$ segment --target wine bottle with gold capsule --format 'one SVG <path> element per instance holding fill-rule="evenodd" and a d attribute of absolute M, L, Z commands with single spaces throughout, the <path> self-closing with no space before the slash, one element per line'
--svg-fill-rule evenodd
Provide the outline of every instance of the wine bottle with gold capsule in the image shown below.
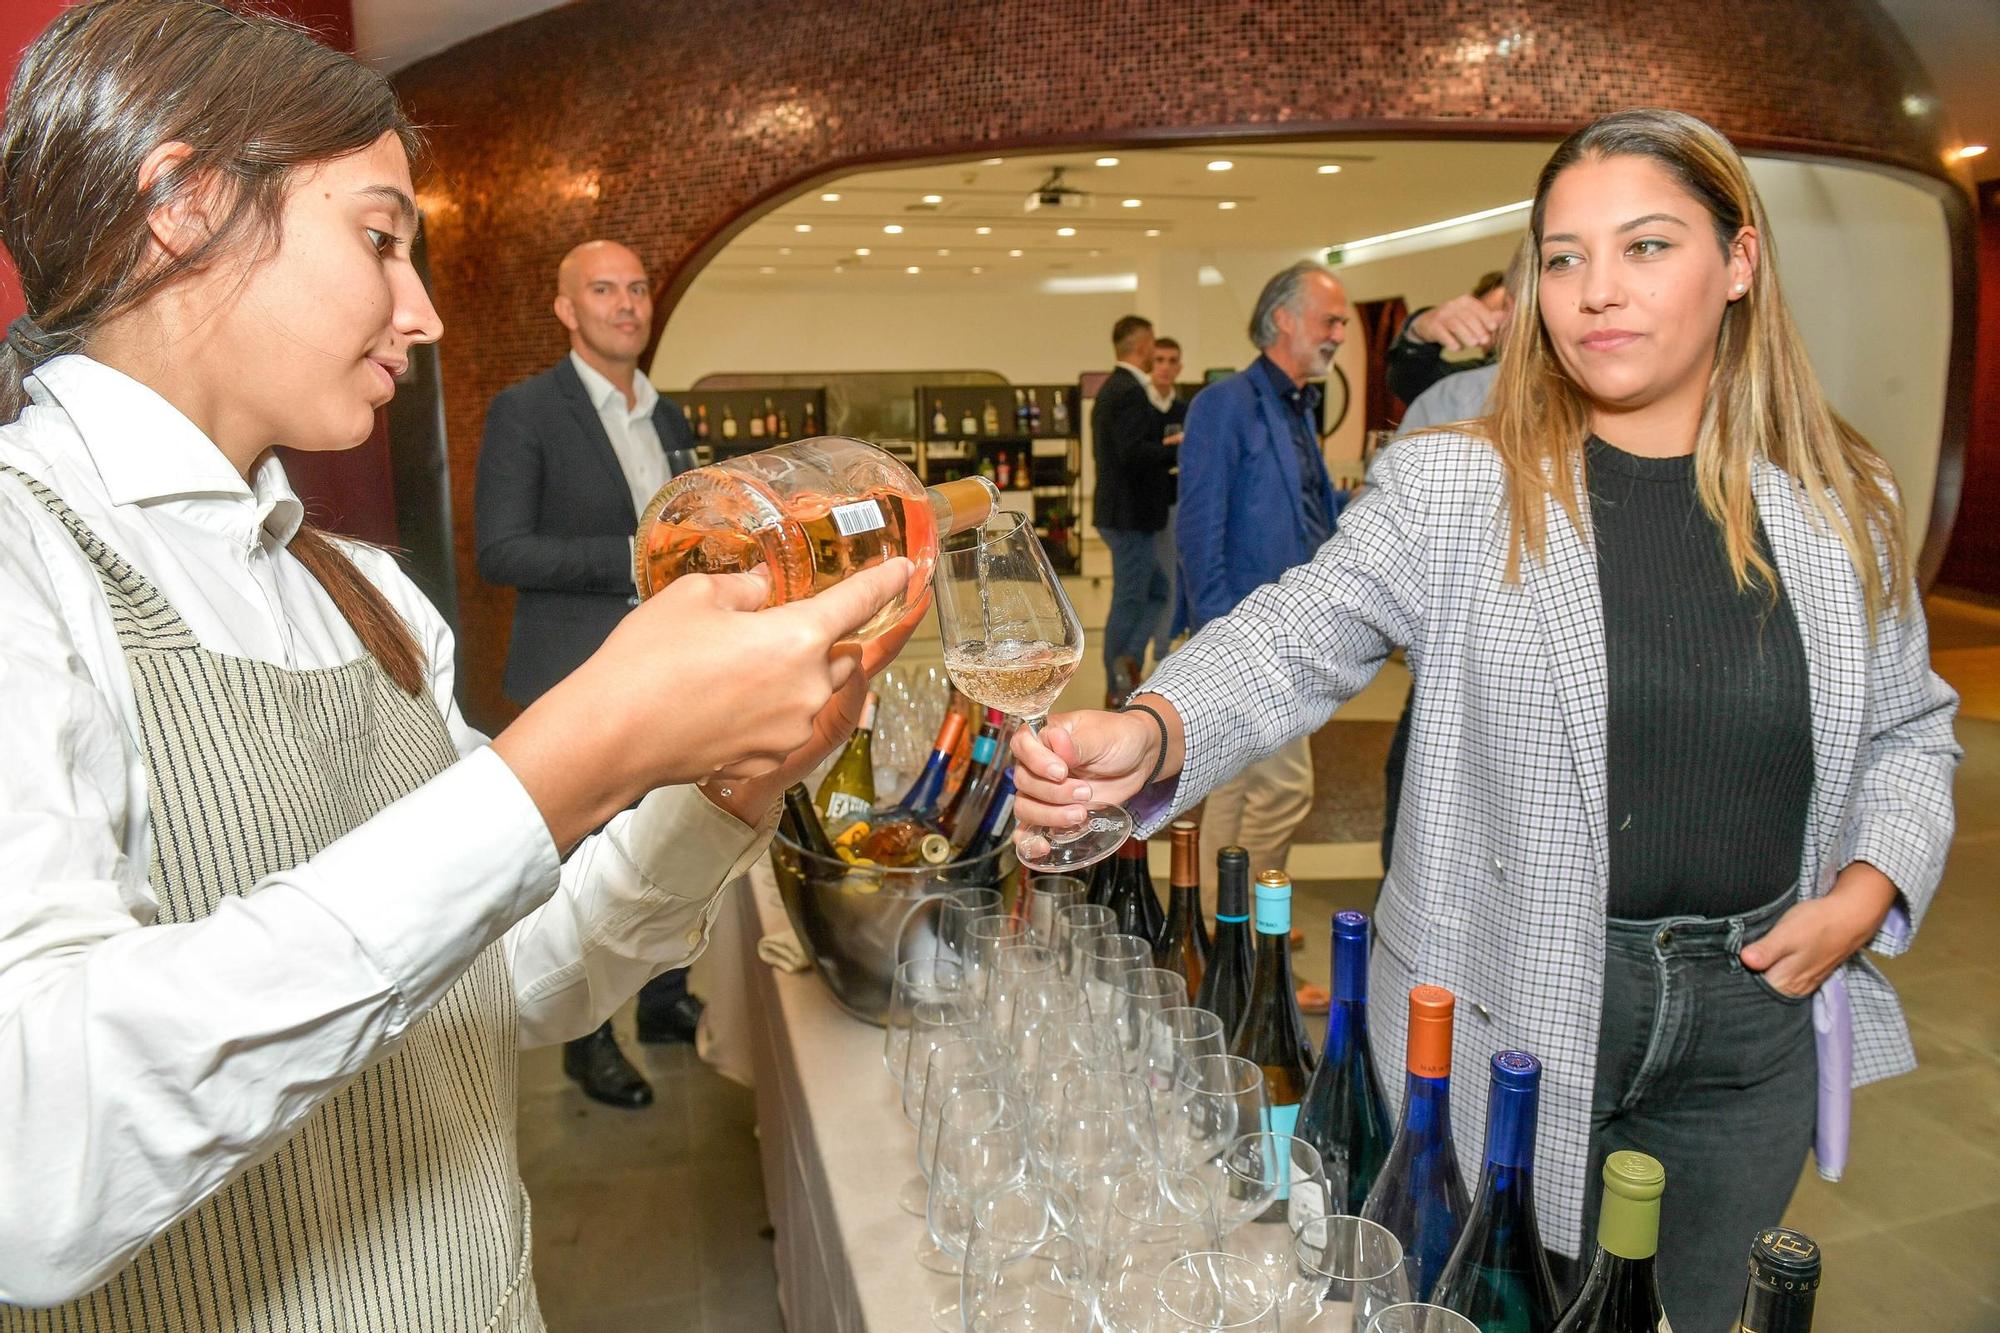
<path fill-rule="evenodd" d="M 1199 824 L 1183 818 L 1171 823 L 1170 893 L 1164 932 L 1156 951 L 1155 965 L 1176 972 L 1185 979 L 1190 999 L 1199 994 L 1211 950 L 1200 902 Z"/>
<path fill-rule="evenodd" d="M 634 543 L 634 584 L 643 599 L 685 573 L 737 573 L 762 566 L 771 578 L 771 606 L 804 599 L 863 569 L 903 555 L 916 565 L 907 589 L 857 632 L 856 639 L 867 639 L 896 624 L 929 583 L 941 537 L 983 524 L 999 507 L 999 493 L 990 481 L 976 476 L 926 489 L 904 464 L 888 453 L 859 440 L 819 436 L 682 472 L 656 493 L 642 513 Z M 724 436 L 733 436 L 734 418 L 725 414 Z"/>

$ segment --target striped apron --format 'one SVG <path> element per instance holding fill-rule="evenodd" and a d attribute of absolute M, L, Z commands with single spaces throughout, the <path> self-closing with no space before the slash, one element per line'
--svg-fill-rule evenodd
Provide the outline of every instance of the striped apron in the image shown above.
<path fill-rule="evenodd" d="M 517 1021 L 511 979 L 498 944 L 488 948 L 394 1050 L 320 1105 L 270 1157 L 240 1174 L 142 1248 L 114 1278 L 79 1300 L 44 1311 L 0 1304 L 0 1330 L 406 1333 L 422 1330 L 541 1330 L 531 1276 L 529 1208 L 516 1159 Z M 296 671 L 203 649 L 168 601 L 45 486 L 15 469 L 5 467 L 63 524 L 98 572 L 133 685 L 147 774 L 153 843 L 149 876 L 162 924 L 198 920 L 267 876 L 291 869 L 458 760 L 456 749 L 431 698 L 406 696 L 371 657 L 325 670 Z"/>

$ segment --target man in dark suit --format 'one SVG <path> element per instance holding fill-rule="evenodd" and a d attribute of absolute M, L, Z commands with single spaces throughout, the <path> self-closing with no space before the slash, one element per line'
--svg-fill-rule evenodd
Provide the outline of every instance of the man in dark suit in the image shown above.
<path fill-rule="evenodd" d="M 1165 417 L 1154 407 L 1148 392 L 1154 346 L 1153 325 L 1138 315 L 1119 319 L 1111 332 L 1117 364 L 1096 395 L 1092 416 L 1093 453 L 1096 470 L 1093 522 L 1110 551 L 1112 562 L 1112 600 L 1105 624 L 1103 649 L 1112 703 L 1122 702 L 1139 684 L 1147 646 L 1170 611 L 1172 586 L 1158 547 L 1173 500 L 1174 449 L 1165 443 Z"/>
<path fill-rule="evenodd" d="M 509 699 L 530 704 L 594 653 L 630 607 L 634 592 L 631 545 L 640 509 L 671 476 L 694 465 L 692 434 L 679 407 L 658 394 L 637 366 L 650 332 L 652 307 L 648 277 L 636 253 L 614 242 L 597 240 L 578 246 L 560 262 L 554 312 L 568 332 L 571 351 L 551 369 L 497 394 L 488 412 L 478 467 L 475 506 L 479 571 L 487 581 L 518 589 L 504 684 Z M 608 1020 L 596 1033 L 565 1045 L 564 1069 L 594 1099 L 634 1109 L 651 1103 L 652 1089 L 618 1049 Z M 637 998 L 641 1041 L 692 1041 L 702 1005 L 687 992 L 685 970 L 675 969 L 650 981 Z"/>

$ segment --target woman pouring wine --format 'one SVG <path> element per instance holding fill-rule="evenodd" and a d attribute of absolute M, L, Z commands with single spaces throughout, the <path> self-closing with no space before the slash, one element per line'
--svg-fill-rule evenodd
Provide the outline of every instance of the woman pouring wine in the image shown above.
<path fill-rule="evenodd" d="M 912 566 L 890 560 L 808 600 L 770 609 L 762 574 L 683 578 L 628 615 L 597 654 L 488 744 L 457 712 L 451 631 L 390 557 L 311 528 L 271 446 L 337 451 L 363 442 L 413 348 L 442 328 L 413 266 L 412 132 L 383 77 L 287 25 L 194 0 L 92 0 L 64 11 L 23 56 L 0 132 L 0 236 L 19 268 L 27 306 L 0 357 L 0 797 L 0 1063 L 0 1329 L 537 1329 L 528 1209 L 515 1160 L 515 1050 L 587 1033 L 648 978 L 701 948 L 723 883 L 762 849 L 779 794 L 853 729 L 869 672 L 901 647 L 922 606 L 862 651 L 840 643 L 903 591 Z"/>

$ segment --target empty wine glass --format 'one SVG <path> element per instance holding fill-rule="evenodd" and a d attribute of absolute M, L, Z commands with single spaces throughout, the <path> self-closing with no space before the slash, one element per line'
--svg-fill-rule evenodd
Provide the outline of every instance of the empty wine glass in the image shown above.
<path fill-rule="evenodd" d="M 1479 1333 L 1478 1326 L 1468 1318 L 1444 1307 L 1421 1303 L 1406 1303 L 1385 1308 L 1366 1325 L 1366 1333 Z"/>
<path fill-rule="evenodd" d="M 1157 1276 L 1168 1263 L 1189 1254 L 1213 1251 L 1217 1245 L 1215 1216 L 1210 1192 L 1196 1176 L 1182 1171 L 1144 1169 L 1121 1178 L 1112 1186 L 1100 1253 L 1096 1258 L 1100 1324 L 1109 1333 L 1144 1333 L 1154 1308 Z"/>
<path fill-rule="evenodd" d="M 1059 913 L 1065 908 L 1082 903 L 1087 891 L 1084 881 L 1073 876 L 1041 874 L 1035 875 L 1025 888 L 1025 918 L 1030 934 L 1037 943 L 1053 945 L 1056 921 Z"/>
<path fill-rule="evenodd" d="M 905 1181 L 898 1194 L 898 1205 L 915 1216 L 925 1216 L 929 1176 L 935 1152 L 937 1130 L 942 1107 L 957 1091 L 969 1087 L 1004 1087 L 1010 1072 L 1005 1050 L 998 1042 L 983 1036 L 964 1036 L 936 1045 L 928 1059 L 924 1083 L 923 1101 L 917 1122 L 916 1161 L 919 1173 Z M 919 1245 L 919 1261 L 939 1272 L 936 1253 L 926 1245 Z"/>
<path fill-rule="evenodd" d="M 1082 962 L 1090 940 L 1116 932 L 1116 915 L 1112 909 L 1101 904 L 1079 903 L 1059 910 L 1055 921 L 1053 945 L 1058 951 L 1064 973 L 1081 979 L 1083 972 Z"/>
<path fill-rule="evenodd" d="M 1220 1201 L 1230 1188 L 1218 1160 L 1247 1130 L 1263 1124 L 1267 1105 L 1263 1069 L 1246 1058 L 1224 1055 L 1199 1055 L 1180 1067 L 1171 1090 L 1155 1096 L 1162 1155 L 1172 1165 L 1201 1173 Z"/>
<path fill-rule="evenodd" d="M 1277 1333 L 1279 1326 L 1275 1301 L 1263 1273 L 1240 1257 L 1222 1252 L 1202 1252 L 1177 1259 L 1164 1266 L 1155 1283 L 1155 1307 L 1147 1326 L 1148 1333 Z"/>
<path fill-rule="evenodd" d="M 939 945 L 963 965 L 967 949 L 966 928 L 971 921 L 984 917 L 999 915 L 1003 913 L 1003 898 L 999 889 L 983 888 L 958 888 L 939 906 L 937 930 Z"/>
<path fill-rule="evenodd" d="M 1004 948 L 1026 942 L 1025 926 L 1018 918 L 1004 915 L 978 917 L 964 925 L 965 950 L 962 959 L 966 994 L 983 1007 L 989 991 L 989 975 L 999 952 Z"/>
<path fill-rule="evenodd" d="M 1224 1152 L 1221 1163 L 1224 1184 L 1217 1201 L 1223 1215 L 1224 1249 L 1258 1265 L 1275 1294 L 1286 1289 L 1297 1276 L 1293 1237 L 1322 1223 L 1329 1213 L 1329 1190 L 1319 1152 L 1309 1142 L 1289 1135 L 1263 1132 L 1241 1136 Z"/>
<path fill-rule="evenodd" d="M 1123 1068 L 1146 1079 L 1150 1088 L 1161 1089 L 1171 1086 L 1173 1049 L 1157 1019 L 1162 1012 L 1188 1005 L 1186 978 L 1168 969 L 1146 966 L 1131 969 L 1118 984 L 1113 1001 Z"/>
<path fill-rule="evenodd" d="M 898 963 L 892 983 L 890 1003 L 884 1019 L 884 1065 L 891 1077 L 901 1080 L 904 1071 L 914 1007 L 919 1001 L 947 999 L 962 992 L 963 972 L 955 961 L 933 955 Z"/>
<path fill-rule="evenodd" d="M 1028 1103 L 1031 1129 L 1030 1148 L 1037 1166 L 1046 1174 L 1052 1170 L 1056 1134 L 1062 1108 L 1064 1090 L 1073 1076 L 1090 1071 L 1108 1069 L 1115 1064 L 1116 1047 L 1108 1032 L 1095 1023 L 1070 1021 L 1039 1030 L 1034 1058 L 1028 1069 L 1024 1095 Z"/>
<path fill-rule="evenodd" d="M 1321 1333 L 1366 1333 L 1373 1318 L 1389 1307 L 1408 1302 L 1411 1295 L 1403 1262 L 1403 1250 L 1395 1235 L 1377 1223 L 1349 1215 L 1334 1215 L 1302 1228 L 1294 1234 L 1295 1270 L 1307 1286 L 1323 1290 L 1321 1309 L 1299 1323 Z"/>
<path fill-rule="evenodd" d="M 1227 1040 L 1220 1017 L 1211 1011 L 1191 1004 L 1162 1011 L 1157 1020 L 1173 1053 L 1175 1076 L 1196 1058 L 1207 1055 L 1223 1055 L 1227 1053 Z"/>
<path fill-rule="evenodd" d="M 1089 1333 L 1093 1304 L 1081 1242 L 1075 1234 L 1076 1208 L 1073 1199 L 1061 1188 L 1036 1181 L 1021 1181 L 980 1196 L 973 1205 L 962 1266 L 961 1316 L 965 1333 Z"/>
<path fill-rule="evenodd" d="M 971 698 L 1020 719 L 1038 734 L 1049 710 L 1077 668 L 1084 648 L 1084 631 L 1031 523 L 1019 513 L 1002 511 L 977 528 L 949 537 L 942 543 L 934 577 L 935 599 L 947 671 L 958 689 Z M 1030 870 L 1054 872 L 1083 868 L 1109 856 L 1128 838 L 1134 823 L 1123 807 L 1113 804 L 1088 805 L 1083 823 L 1074 828 L 1019 827 L 1016 850 L 1021 864 Z"/>
<path fill-rule="evenodd" d="M 970 1231 L 973 1208 L 979 1197 L 1026 1178 L 1028 1160 L 1025 1109 L 1017 1098 L 993 1087 L 964 1087 L 954 1092 L 941 1108 L 931 1169 L 926 1218 L 929 1243 L 949 1267 L 931 1264 L 932 1270 L 959 1273 Z M 933 1323 L 945 1333 L 961 1328 L 957 1283 L 932 1306 Z"/>
<path fill-rule="evenodd" d="M 1012 1032 L 1015 1007 L 1023 989 L 1034 980 L 1059 977 L 1054 952 L 1045 946 L 1026 942 L 1027 936 L 1023 934 L 1013 943 L 1000 947 L 994 954 L 992 966 L 986 970 L 984 1001 L 989 1029 L 994 1036 L 1004 1038 Z"/>
<path fill-rule="evenodd" d="M 913 1127 L 920 1122 L 923 1097 L 923 1082 L 932 1050 L 938 1045 L 976 1033 L 980 1014 L 976 1006 L 963 994 L 942 999 L 917 1001 L 912 1007 L 909 1039 L 904 1063 L 901 1106 L 906 1119 Z"/>
<path fill-rule="evenodd" d="M 1104 1024 L 1116 1037 L 1119 1009 L 1118 996 L 1121 985 L 1131 972 L 1152 966 L 1152 950 L 1149 941 L 1137 935 L 1107 934 L 1092 939 L 1085 947 L 1084 985 L 1093 1020 Z"/>
<path fill-rule="evenodd" d="M 1089 1022 L 1088 1010 L 1080 985 L 1065 977 L 1052 974 L 1030 979 L 1021 986 L 1014 999 L 1007 1041 L 1024 1084 L 1027 1076 L 1036 1066 L 1043 1041 L 1069 1024 Z"/>
<path fill-rule="evenodd" d="M 1100 1241 L 1111 1189 L 1118 1180 L 1137 1168 L 1158 1164 L 1149 1092 L 1143 1082 L 1130 1074 L 1099 1069 L 1075 1073 L 1064 1087 L 1054 1135 L 1054 1149 L 1047 1175 L 1068 1189 L 1077 1204 L 1080 1234 L 1092 1250 Z"/>

